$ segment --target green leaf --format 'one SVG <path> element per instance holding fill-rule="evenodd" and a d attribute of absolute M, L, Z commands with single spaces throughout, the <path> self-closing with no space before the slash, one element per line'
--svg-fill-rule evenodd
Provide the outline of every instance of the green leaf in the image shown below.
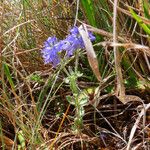
<path fill-rule="evenodd" d="M 95 17 L 94 8 L 92 0 L 81 0 L 82 5 L 85 11 L 87 17 L 89 21 L 90 25 L 95 26 L 96 26 L 96 22 Z"/>
<path fill-rule="evenodd" d="M 14 90 L 15 88 L 15 86 L 13 82 L 9 68 L 7 64 L 5 63 L 3 64 L 4 72 L 5 74 L 9 82 L 9 83 Z"/>
<path fill-rule="evenodd" d="M 21 148 L 24 149 L 25 149 L 25 140 L 23 134 L 22 130 L 21 132 L 20 130 L 18 133 L 18 139 L 20 143 Z"/>
<path fill-rule="evenodd" d="M 150 19 L 149 11 L 150 9 L 150 4 L 148 3 L 145 2 L 147 1 L 143 1 L 144 14 L 146 18 Z"/>
<path fill-rule="evenodd" d="M 88 101 L 88 97 L 83 97 L 85 98 L 79 99 L 79 105 L 82 107 L 87 105 Z"/>
<path fill-rule="evenodd" d="M 83 120 L 82 117 L 78 118 L 76 117 L 74 120 L 75 129 L 80 129 L 81 128 L 83 124 Z"/>
<path fill-rule="evenodd" d="M 135 20 L 136 20 L 140 27 L 142 27 L 145 32 L 149 35 L 150 35 L 150 28 L 144 23 L 140 17 L 141 16 L 139 16 L 130 8 L 129 7 L 130 12 Z"/>
<path fill-rule="evenodd" d="M 37 83 L 43 82 L 43 81 L 40 75 L 36 74 L 31 74 L 30 79 L 32 81 L 39 82 Z"/>
<path fill-rule="evenodd" d="M 80 117 L 82 118 L 84 116 L 85 112 L 84 107 L 80 107 L 79 114 Z"/>
<path fill-rule="evenodd" d="M 66 96 L 67 101 L 72 105 L 75 105 L 75 101 L 74 98 L 70 96 Z"/>

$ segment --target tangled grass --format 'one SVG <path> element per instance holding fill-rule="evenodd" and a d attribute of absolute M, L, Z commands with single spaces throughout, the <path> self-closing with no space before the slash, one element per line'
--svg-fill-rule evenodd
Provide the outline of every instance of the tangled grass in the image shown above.
<path fill-rule="evenodd" d="M 64 1 L 58 0 L 49 1 L 43 0 L 35 1 L 37 0 L 6 0 L 0 2 L 0 19 L 1 23 L 0 34 L 0 96 L 0 143 L 1 149 L 14 149 L 18 150 L 31 149 L 43 150 L 54 149 L 100 149 L 107 150 L 128 149 L 138 150 L 143 149 L 147 150 L 150 149 L 150 65 L 149 59 L 150 55 L 150 13 L 149 15 L 150 3 L 148 0 L 139 1 L 129 0 L 124 1 L 99 0 L 92 1 L 76 0 L 77 1 L 65 0 Z M 87 50 L 79 50 L 67 61 L 63 59 L 61 63 L 57 68 L 53 68 L 51 64 L 45 65 L 41 56 L 41 51 L 44 41 L 49 37 L 54 35 L 60 39 L 64 39 L 68 34 L 69 29 L 75 25 L 79 26 L 83 25 L 96 36 L 96 41 L 93 45 L 96 56 L 96 60 L 91 56 Z M 97 80 L 97 71 L 94 67 L 98 64 L 97 68 L 101 77 L 101 81 Z"/>

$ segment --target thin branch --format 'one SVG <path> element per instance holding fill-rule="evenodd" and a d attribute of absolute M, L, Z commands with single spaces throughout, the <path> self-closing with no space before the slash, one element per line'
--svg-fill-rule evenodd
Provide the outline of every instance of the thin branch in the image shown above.
<path fill-rule="evenodd" d="M 77 22 L 78 17 L 79 5 L 79 0 L 77 0 L 77 2 L 76 6 L 77 4 L 76 8 L 76 12 L 74 25 L 75 27 Z"/>
<path fill-rule="evenodd" d="M 116 94 L 121 102 L 124 103 L 125 103 L 125 89 L 123 84 L 123 80 L 121 68 L 120 59 L 120 53 L 116 45 L 115 45 L 117 42 L 117 6 L 118 0 L 116 0 L 114 1 L 113 14 L 114 12 L 113 21 L 113 40 L 114 48 L 113 46 L 114 51 L 114 55 L 115 67 L 117 79 L 117 92 Z"/>

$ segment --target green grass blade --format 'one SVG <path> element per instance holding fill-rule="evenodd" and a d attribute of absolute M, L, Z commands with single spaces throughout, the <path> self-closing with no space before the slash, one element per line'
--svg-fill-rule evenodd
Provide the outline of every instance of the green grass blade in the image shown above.
<path fill-rule="evenodd" d="M 96 23 L 94 9 L 93 2 L 90 0 L 84 1 L 86 0 L 81 0 L 82 5 L 85 11 L 90 24 L 93 26 L 96 26 Z"/>
<path fill-rule="evenodd" d="M 150 4 L 145 2 L 144 0 L 143 2 L 144 14 L 146 18 L 150 19 L 150 15 L 149 12 L 150 8 Z"/>
<path fill-rule="evenodd" d="M 130 12 L 135 20 L 136 20 L 140 27 L 142 27 L 145 32 L 149 35 L 150 35 L 150 28 L 145 24 L 144 23 L 140 17 L 130 8 L 129 7 Z"/>
<path fill-rule="evenodd" d="M 13 81 L 11 75 L 8 65 L 5 63 L 3 64 L 4 72 L 5 74 L 9 82 L 9 83 L 14 90 L 15 88 L 15 86 Z"/>

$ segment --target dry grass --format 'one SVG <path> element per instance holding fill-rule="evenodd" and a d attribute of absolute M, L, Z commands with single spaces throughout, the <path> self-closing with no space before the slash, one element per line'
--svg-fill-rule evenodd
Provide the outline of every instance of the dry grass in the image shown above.
<path fill-rule="evenodd" d="M 34 1 L 30 0 L 14 1 L 5 0 L 0 2 L 0 23 L 1 21 L 0 36 L 0 106 L 0 145 L 2 150 L 9 149 L 35 149 L 39 150 L 56 149 L 101 149 L 105 150 L 118 149 L 128 149 L 138 150 L 143 149 L 148 150 L 150 146 L 150 86 L 149 76 L 150 70 L 150 66 L 149 59 L 150 55 L 149 48 L 150 47 L 149 36 L 139 24 L 135 20 L 129 11 L 129 7 L 136 11 L 145 25 L 149 26 L 150 21 L 145 15 L 142 1 L 119 1 L 115 0 L 115 6 L 111 0 L 104 1 L 96 0 L 90 5 L 87 3 L 83 6 L 80 1 L 72 1 L 66 0 L 62 2 L 57 0 L 51 2 L 46 0 Z M 47 37 L 55 35 L 62 40 L 68 33 L 68 31 L 76 22 L 77 24 L 86 23 L 86 27 L 95 33 L 97 38 L 94 48 L 99 63 L 99 67 L 103 80 L 101 84 L 93 77 L 93 73 L 88 64 L 86 56 L 84 51 L 79 51 L 79 60 L 78 69 L 84 74 L 77 82 L 80 91 L 85 91 L 85 89 L 99 87 L 98 93 L 90 93 L 88 105 L 84 107 L 85 113 L 83 120 L 84 125 L 80 133 L 76 134 L 72 128 L 74 123 L 75 111 L 75 107 L 68 103 L 66 96 L 73 94 L 68 85 L 64 82 L 65 74 L 61 68 L 54 69 L 49 65 L 44 65 L 40 52 Z M 76 56 L 65 68 L 73 67 Z M 123 105 L 118 99 L 125 103 Z M 97 103 L 95 108 L 93 103 Z M 150 3 L 146 0 L 143 2 Z"/>

